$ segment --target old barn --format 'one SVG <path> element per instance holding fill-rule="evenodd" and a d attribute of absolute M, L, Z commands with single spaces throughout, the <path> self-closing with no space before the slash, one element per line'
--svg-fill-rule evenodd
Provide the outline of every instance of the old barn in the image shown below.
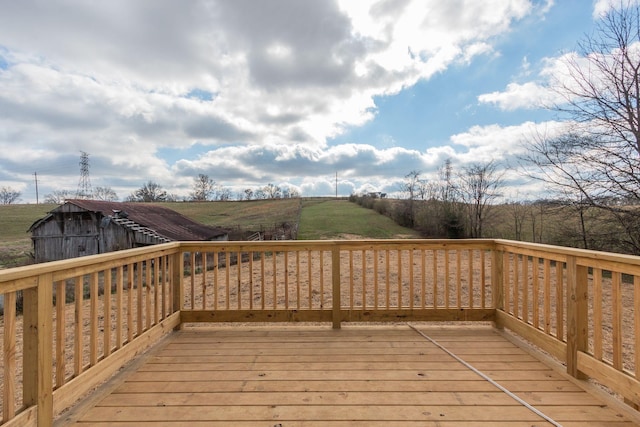
<path fill-rule="evenodd" d="M 207 226 L 194 221 L 168 208 L 144 203 L 129 203 L 92 200 L 67 200 L 64 204 L 49 212 L 47 216 L 36 221 L 29 230 L 32 234 L 35 262 L 52 261 L 139 247 L 174 241 L 213 241 L 228 240 L 228 232 L 220 228 Z"/>

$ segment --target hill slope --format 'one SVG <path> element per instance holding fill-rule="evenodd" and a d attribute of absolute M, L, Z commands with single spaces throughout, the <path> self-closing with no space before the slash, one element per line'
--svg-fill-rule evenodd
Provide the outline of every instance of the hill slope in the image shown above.
<path fill-rule="evenodd" d="M 318 200 L 304 200 L 298 232 L 298 239 L 304 240 L 358 238 L 416 238 L 420 237 L 416 231 L 400 226 L 388 217 L 379 214 L 373 210 L 367 209 L 346 200 L 336 200 L 332 199 Z"/>
<path fill-rule="evenodd" d="M 298 239 L 387 238 L 412 238 L 419 237 L 415 231 L 399 226 L 389 218 L 345 200 L 324 199 L 275 199 L 270 200 L 210 202 L 180 202 L 160 204 L 203 224 L 234 229 L 241 228 L 255 231 L 272 228 L 285 223 L 294 224 L 300 219 Z M 30 236 L 27 230 L 36 221 L 58 206 L 53 204 L 0 205 L 0 267 L 11 267 L 23 264 L 27 260 L 32 249 Z"/>

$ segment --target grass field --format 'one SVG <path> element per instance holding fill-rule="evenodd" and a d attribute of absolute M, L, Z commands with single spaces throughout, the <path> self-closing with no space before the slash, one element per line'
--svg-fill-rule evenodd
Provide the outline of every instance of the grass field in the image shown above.
<path fill-rule="evenodd" d="M 0 205 L 0 267 L 12 267 L 21 264 L 28 258 L 31 251 L 31 242 L 30 235 L 27 231 L 32 224 L 37 220 L 43 217 L 57 205 L 45 204 L 18 204 L 16 205 Z"/>
<path fill-rule="evenodd" d="M 159 205 L 169 208 L 205 225 L 225 227 L 235 227 L 239 226 L 246 229 L 257 231 L 261 228 L 270 228 L 277 224 L 281 224 L 285 222 L 292 224 L 298 221 L 301 199 L 269 199 L 267 200 L 208 202 L 187 202 L 159 203 Z"/>
<path fill-rule="evenodd" d="M 245 230 L 258 231 L 272 228 L 284 223 L 295 224 L 301 218 L 298 239 L 325 239 L 359 237 L 365 238 L 405 238 L 418 237 L 416 232 L 399 226 L 390 219 L 345 200 L 325 199 L 281 199 L 246 201 L 210 202 L 187 202 L 159 203 L 159 205 L 172 209 L 194 220 L 207 225 L 232 229 L 241 228 Z M 24 263 L 29 257 L 32 249 L 30 235 L 27 231 L 32 224 L 57 206 L 52 204 L 0 205 L 0 266 L 11 267 Z"/>
<path fill-rule="evenodd" d="M 298 240 L 354 238 L 418 238 L 419 234 L 413 230 L 397 225 L 394 221 L 387 217 L 348 201 L 327 199 L 323 200 L 312 199 L 308 201 L 304 201 L 298 233 Z"/>

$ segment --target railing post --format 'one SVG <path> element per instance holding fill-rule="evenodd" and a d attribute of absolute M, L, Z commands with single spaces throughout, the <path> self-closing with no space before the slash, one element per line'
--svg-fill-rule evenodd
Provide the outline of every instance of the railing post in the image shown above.
<path fill-rule="evenodd" d="M 340 274 L 341 276 L 340 260 L 340 246 L 336 243 L 332 249 L 332 311 L 333 329 L 341 329 L 341 281 Z"/>
<path fill-rule="evenodd" d="M 494 311 L 500 310 L 504 310 L 504 251 L 493 249 L 492 252 L 491 277 L 492 289 L 492 302 Z M 501 329 L 504 327 L 498 319 L 496 314 L 494 322 L 494 327 Z"/>
<path fill-rule="evenodd" d="M 584 266 L 577 266 L 576 256 L 568 256 L 566 266 L 567 298 L 567 349 L 566 362 L 568 374 L 576 378 L 583 379 L 587 377 L 578 370 L 577 362 L 578 352 L 587 350 L 588 330 L 588 269 Z"/>
<path fill-rule="evenodd" d="M 51 273 L 38 276 L 37 287 L 23 290 L 23 358 L 23 402 L 26 407 L 37 405 L 37 427 L 50 427 L 53 421 L 52 371 L 53 362 L 52 353 L 53 340 L 52 333 L 52 297 L 53 281 Z"/>
<path fill-rule="evenodd" d="M 184 254 L 180 248 L 177 252 L 172 255 L 172 270 L 171 285 L 173 289 L 172 313 L 182 310 L 184 299 L 184 287 L 182 286 L 182 282 L 184 274 Z M 175 329 L 178 330 L 182 329 L 182 320 Z"/>

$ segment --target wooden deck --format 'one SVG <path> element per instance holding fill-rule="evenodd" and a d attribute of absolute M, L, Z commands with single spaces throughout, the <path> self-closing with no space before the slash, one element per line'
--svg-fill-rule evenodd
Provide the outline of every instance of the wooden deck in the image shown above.
<path fill-rule="evenodd" d="M 638 426 L 638 419 L 623 405 L 603 398 L 603 393 L 585 389 L 558 368 L 542 362 L 527 349 L 488 326 L 408 326 L 347 325 L 335 331 L 325 326 L 238 326 L 190 328 L 172 334 L 131 366 L 57 421 L 55 425 L 98 426 L 325 426 L 461 426 L 533 426 L 552 425 L 575 426 Z M 501 390 L 491 380 L 508 390 Z M 466 365 L 445 350 L 458 356 Z"/>

